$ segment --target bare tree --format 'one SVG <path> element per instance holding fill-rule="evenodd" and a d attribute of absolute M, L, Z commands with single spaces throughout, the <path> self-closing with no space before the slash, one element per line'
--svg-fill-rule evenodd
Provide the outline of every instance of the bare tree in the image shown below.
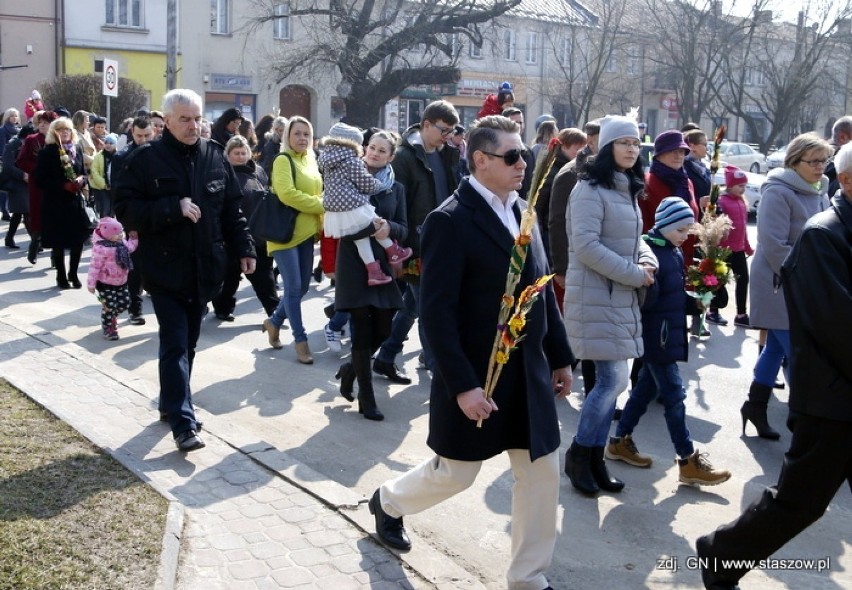
<path fill-rule="evenodd" d="M 76 110 L 84 110 L 104 115 L 106 110 L 106 97 L 102 94 L 103 80 L 102 76 L 93 74 L 79 74 L 75 75 L 62 75 L 47 82 L 39 84 L 39 89 L 48 107 L 52 109 L 63 106 L 73 114 Z M 148 103 L 148 93 L 138 81 L 119 77 L 118 96 L 110 100 L 110 116 L 114 128 L 125 118 L 131 116 Z"/>
<path fill-rule="evenodd" d="M 739 38 L 738 31 L 742 24 L 742 19 L 724 18 L 721 0 L 645 0 L 649 22 L 648 31 L 653 40 L 654 50 L 648 55 L 653 71 L 651 86 L 655 89 L 670 91 L 676 95 L 680 122 L 699 121 L 717 98 L 719 87 L 718 81 L 725 73 L 725 57 Z M 736 10 L 736 0 L 728 9 Z M 756 0 L 760 3 L 767 0 Z"/>
<path fill-rule="evenodd" d="M 727 78 L 726 89 L 719 98 L 730 112 L 743 120 L 751 135 L 764 151 L 778 139 L 784 141 L 802 129 L 814 129 L 816 114 L 832 94 L 832 87 L 845 90 L 847 85 L 845 58 L 848 54 L 852 2 L 848 0 L 817 0 L 805 4 L 795 24 L 772 22 L 770 12 L 756 10 L 748 20 L 740 51 L 730 53 L 726 58 L 726 67 L 731 74 Z M 834 52 L 844 57 L 837 73 L 832 58 Z"/>
<path fill-rule="evenodd" d="M 377 124 L 380 107 L 410 85 L 429 85 L 454 83 L 461 77 L 457 62 L 461 46 L 465 42 L 482 47 L 483 27 L 502 14 L 520 4 L 522 0 L 443 0 L 439 2 L 408 2 L 401 0 L 309 0 L 290 5 L 289 18 L 299 21 L 309 37 L 297 50 L 271 56 L 269 74 L 277 83 L 296 75 L 301 77 L 326 76 L 335 71 L 341 80 L 338 89 L 346 105 L 346 118 L 354 124 L 367 127 Z M 258 15 L 251 20 L 249 32 L 264 24 L 283 17 L 276 11 L 276 0 L 252 0 Z"/>
<path fill-rule="evenodd" d="M 611 106 L 618 105 L 619 112 L 625 112 L 620 106 L 628 100 L 618 78 L 613 71 L 616 57 L 629 53 L 631 45 L 637 41 L 632 35 L 627 35 L 626 10 L 629 0 L 604 0 L 588 2 L 587 22 L 580 22 L 566 18 L 566 23 L 558 25 L 557 34 L 548 36 L 559 74 L 553 76 L 547 93 L 552 103 L 566 105 L 568 112 L 568 123 L 577 125 L 588 120 L 596 108 L 605 112 Z"/>

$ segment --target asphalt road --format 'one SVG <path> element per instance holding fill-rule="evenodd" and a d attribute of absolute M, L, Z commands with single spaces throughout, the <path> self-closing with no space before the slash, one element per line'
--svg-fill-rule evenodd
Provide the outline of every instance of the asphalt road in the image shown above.
<path fill-rule="evenodd" d="M 700 575 L 689 568 L 695 537 L 735 518 L 766 486 L 775 483 L 790 436 L 784 427 L 787 391 L 778 391 L 770 406 L 770 422 L 783 433 L 780 442 L 758 439 L 751 425 L 743 438 L 739 412 L 757 355 L 756 332 L 736 328 L 711 326 L 712 336 L 705 342 L 690 341 L 690 362 L 681 367 L 687 389 L 688 426 L 697 447 L 716 465 L 733 471 L 731 481 L 706 489 L 678 485 L 674 454 L 659 405 L 653 404 L 633 435 L 641 450 L 656 460 L 650 470 L 610 463 L 612 471 L 628 483 L 624 492 L 589 499 L 576 493 L 563 475 L 560 516 L 561 532 L 549 578 L 555 589 L 700 588 Z M 377 402 L 387 418 L 381 424 L 365 420 L 338 393 L 333 376 L 341 360 L 327 349 L 321 332 L 326 319 L 321 311 L 334 297 L 328 281 L 313 284 L 302 307 L 316 364 L 304 367 L 296 362 L 289 331 L 282 331 L 283 351 L 271 350 L 259 327 L 265 315 L 246 281 L 241 285 L 235 323 L 221 323 L 210 314 L 204 323 L 193 378 L 196 405 L 215 420 L 228 420 L 255 434 L 258 440 L 284 451 L 326 477 L 369 497 L 380 482 L 404 471 L 431 455 L 426 445 L 429 375 L 416 369 L 418 348 L 415 329 L 400 361 L 415 383 L 409 386 L 392 385 L 379 376 L 376 380 Z M 99 330 L 99 304 L 86 290 L 58 291 L 45 252 L 33 268 L 25 259 L 27 240 L 22 232 L 17 235 L 21 250 L 0 250 L 0 313 L 29 322 L 98 354 L 133 372 L 150 390 L 151 399 L 157 398 L 157 326 L 150 304 L 146 299 L 147 326 L 130 326 L 124 318 L 119 325 L 120 341 L 104 342 Z M 432 509 L 405 519 L 416 543 L 429 543 L 479 577 L 487 588 L 502 588 L 508 557 L 512 476 L 505 456 L 487 462 L 473 488 Z M 825 516 L 776 555 L 783 558 L 828 559 L 828 569 L 821 570 L 757 570 L 745 578 L 744 587 L 752 589 L 801 588 L 833 590 L 852 588 L 852 496 L 844 486 Z M 563 434 L 562 455 L 571 441 L 582 403 L 582 380 L 577 376 L 571 397 L 558 408 Z M 722 312 L 732 321 L 733 308 Z"/>

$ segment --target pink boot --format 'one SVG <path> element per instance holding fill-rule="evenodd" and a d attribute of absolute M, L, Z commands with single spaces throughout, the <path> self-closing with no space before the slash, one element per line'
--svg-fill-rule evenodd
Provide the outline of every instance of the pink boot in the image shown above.
<path fill-rule="evenodd" d="M 378 262 L 374 261 L 366 265 L 368 273 L 368 286 L 374 286 L 386 284 L 391 282 L 392 278 L 388 276 L 382 271 Z"/>
<path fill-rule="evenodd" d="M 393 264 L 400 263 L 408 259 L 412 256 L 412 248 L 402 247 L 398 245 L 397 241 L 393 241 L 393 244 L 389 247 L 385 249 L 388 259 L 388 263 Z"/>

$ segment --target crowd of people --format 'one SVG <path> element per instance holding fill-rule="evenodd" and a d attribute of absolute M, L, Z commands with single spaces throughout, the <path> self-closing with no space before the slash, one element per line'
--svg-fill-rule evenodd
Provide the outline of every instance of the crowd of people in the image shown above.
<path fill-rule="evenodd" d="M 651 163 L 639 157 L 644 128 L 630 116 L 607 116 L 577 128 L 559 129 L 553 116 L 536 119 L 534 146 L 524 144 L 524 112 L 515 107 L 512 84 L 503 83 L 466 130 L 450 102 L 433 101 L 404 133 L 337 123 L 319 138 L 307 118 L 265 116 L 255 125 L 237 108 L 228 109 L 212 123 L 202 119 L 202 98 L 190 89 L 167 92 L 160 111 L 141 111 L 112 134 L 97 114 L 47 107 L 36 90 L 25 104 L 25 122 L 16 108 L 5 110 L 0 127 L 2 207 L 8 227 L 4 246 L 17 250 L 16 236 L 22 224 L 30 238 L 27 260 L 33 265 L 48 247 L 58 289 L 82 288 L 78 275 L 85 245 L 92 244 L 86 286 L 101 302 L 101 330 L 106 340 L 118 340 L 118 317 L 127 310 L 131 326 L 144 324 L 142 289 L 148 292 L 159 327 L 160 419 L 169 424 L 179 451 L 204 448 L 189 383 L 201 322 L 211 306 L 218 321 L 233 322 L 241 278 L 247 277 L 266 316 L 261 327 L 271 348 L 283 349 L 282 330 L 288 322 L 297 363 L 313 364 L 308 331 L 321 328 L 330 353 L 339 354 L 346 325 L 351 335 L 351 355 L 336 371 L 340 392 L 368 421 L 384 420 L 373 393 L 374 374 L 405 385 L 412 381 L 395 363 L 416 321 L 421 337 L 419 364 L 431 378 L 429 438 L 435 456 L 376 490 L 369 503 L 379 537 L 392 548 L 410 548 L 402 517 L 429 508 L 472 485 L 483 461 L 507 451 L 515 478 L 509 587 L 543 589 L 556 537 L 560 435 L 555 403 L 571 391 L 574 367 L 581 367 L 585 397 L 563 468 L 574 488 L 586 495 L 621 491 L 626 483 L 608 473 L 606 458 L 649 469 L 654 459 L 640 453 L 632 432 L 652 401 L 661 402 L 683 484 L 714 485 L 728 481 L 731 472 L 714 467 L 690 438 L 678 363 L 687 361 L 689 337 L 708 338 L 707 324 L 725 324 L 726 290 L 720 289 L 706 308 L 686 290 L 686 273 L 697 255 L 694 225 L 705 215 L 712 182 L 706 161 L 708 134 L 692 125 L 657 135 Z M 763 188 L 755 248 L 748 240 L 744 172 L 728 165 L 718 208 L 733 224 L 724 242 L 735 278 L 736 327 L 761 330 L 761 350 L 741 413 L 744 434 L 749 421 L 764 440 L 781 438 L 768 422 L 767 407 L 782 367 L 791 386 L 793 443 L 778 494 L 763 496 L 753 514 L 699 541 L 700 554 L 733 557 L 768 555 L 820 515 L 851 469 L 845 439 L 852 416 L 852 376 L 842 358 L 812 353 L 814 334 L 838 332 L 828 307 L 842 326 L 851 279 L 830 262 L 848 269 L 852 146 L 834 152 L 852 138 L 852 117 L 835 123 L 833 143 L 807 133 L 790 142 L 782 169 L 771 172 Z M 554 277 L 525 317 L 525 341 L 505 360 L 495 389 L 484 391 L 498 311 L 526 203 L 534 197 L 537 220 L 517 292 L 551 271 Z M 320 269 L 334 281 L 334 301 L 324 326 L 307 326 L 300 307 L 314 275 L 316 243 L 320 242 Z M 252 221 L 267 197 L 288 208 L 294 221 L 283 239 L 260 239 Z M 810 401 L 805 371 L 820 365 L 819 397 L 837 389 L 838 405 Z M 733 588 L 745 571 L 704 570 L 707 588 Z M 787 523 L 770 542 L 747 543 L 767 518 Z M 799 511 L 804 477 L 821 481 L 819 501 Z M 845 467 L 811 456 L 808 444 L 830 452 L 840 446 Z M 616 408 L 617 397 L 628 391 L 623 411 Z M 825 300 L 803 281 L 824 287 Z"/>

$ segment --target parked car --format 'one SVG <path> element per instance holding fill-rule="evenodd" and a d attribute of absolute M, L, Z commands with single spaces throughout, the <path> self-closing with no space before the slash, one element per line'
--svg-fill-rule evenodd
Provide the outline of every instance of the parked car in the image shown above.
<path fill-rule="evenodd" d="M 749 213 L 753 215 L 757 214 L 761 193 L 761 186 L 766 180 L 766 175 L 745 171 L 747 179 L 745 195 L 749 205 Z M 724 170 L 720 169 L 713 177 L 714 184 L 719 184 L 721 188 L 721 192 L 724 192 L 725 180 Z"/>
<path fill-rule="evenodd" d="M 767 171 L 766 156 L 757 151 L 748 144 L 735 142 L 723 142 L 720 146 L 720 160 L 730 165 L 736 166 L 744 170 L 754 173 L 760 173 Z M 712 143 L 708 145 L 708 151 L 712 151 Z"/>
<path fill-rule="evenodd" d="M 786 155 L 787 145 L 784 145 L 777 150 L 769 154 L 766 159 L 766 162 L 768 170 L 783 166 Z"/>

